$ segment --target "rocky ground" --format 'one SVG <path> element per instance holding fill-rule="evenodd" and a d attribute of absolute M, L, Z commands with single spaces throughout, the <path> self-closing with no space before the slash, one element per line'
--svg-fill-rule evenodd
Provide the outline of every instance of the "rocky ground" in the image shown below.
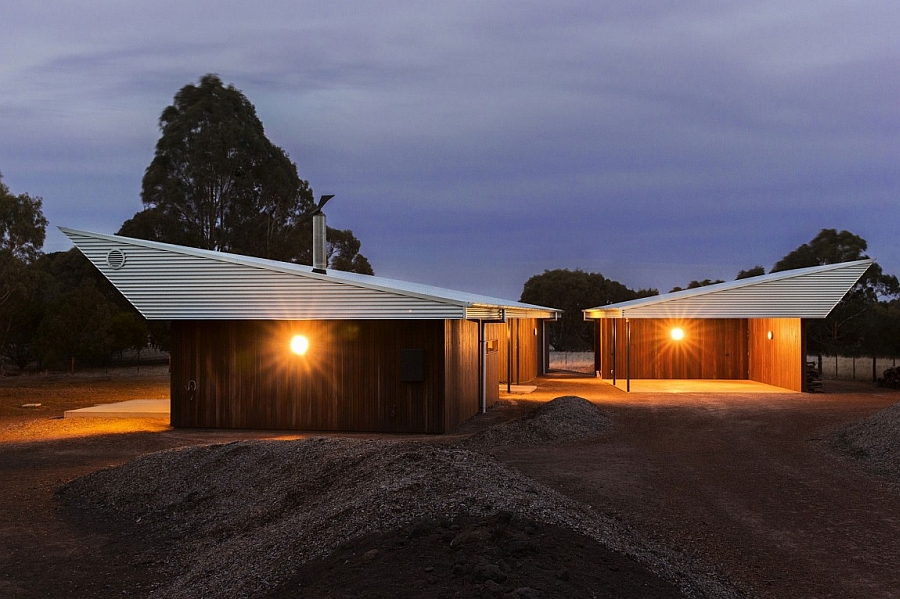
<path fill-rule="evenodd" d="M 868 468 L 889 478 L 900 481 L 900 403 L 896 403 L 868 418 L 839 428 L 829 435 L 829 440 L 836 449 L 858 460 Z"/>

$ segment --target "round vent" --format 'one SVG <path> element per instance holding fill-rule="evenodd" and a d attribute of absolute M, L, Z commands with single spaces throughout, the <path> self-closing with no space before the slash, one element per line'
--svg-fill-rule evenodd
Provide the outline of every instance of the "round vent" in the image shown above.
<path fill-rule="evenodd" d="M 126 259 L 125 254 L 121 250 L 117 249 L 113 249 L 108 252 L 106 259 L 108 265 L 113 269 L 119 269 L 123 267 L 125 263 Z"/>

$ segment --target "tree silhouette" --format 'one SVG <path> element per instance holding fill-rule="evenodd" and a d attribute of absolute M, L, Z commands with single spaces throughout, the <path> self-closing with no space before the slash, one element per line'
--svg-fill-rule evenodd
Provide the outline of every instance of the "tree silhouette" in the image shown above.
<path fill-rule="evenodd" d="M 309 264 L 311 260 L 311 225 L 306 216 L 318 209 L 307 181 L 300 179 L 296 166 L 282 149 L 270 142 L 253 106 L 243 93 L 231 85 L 225 86 L 216 74 L 208 74 L 200 79 L 199 85 L 188 84 L 176 94 L 173 103 L 163 111 L 159 120 L 161 135 L 157 143 L 154 157 L 143 178 L 141 197 L 146 208 L 121 226 L 121 235 L 279 260 Z M 364 257 L 355 260 L 360 244 L 343 243 L 337 255 L 342 259 L 334 268 L 350 268 L 371 274 L 371 267 Z M 336 236 L 355 240 L 351 230 Z M 349 255 L 350 248 L 355 248 L 356 254 Z"/>

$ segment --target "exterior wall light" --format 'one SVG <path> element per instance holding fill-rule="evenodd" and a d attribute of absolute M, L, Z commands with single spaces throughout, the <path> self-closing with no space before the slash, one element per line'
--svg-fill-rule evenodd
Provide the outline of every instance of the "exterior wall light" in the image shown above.
<path fill-rule="evenodd" d="M 774 336 L 772 331 L 767 331 L 767 338 L 768 340 L 772 340 Z"/>
<path fill-rule="evenodd" d="M 292 352 L 298 355 L 304 355 L 307 351 L 309 347 L 309 341 L 305 336 L 301 335 L 295 335 L 290 342 L 290 347 Z"/>
<path fill-rule="evenodd" d="M 671 330 L 671 338 L 676 341 L 681 341 L 684 337 L 684 330 L 678 327 L 676 327 Z"/>

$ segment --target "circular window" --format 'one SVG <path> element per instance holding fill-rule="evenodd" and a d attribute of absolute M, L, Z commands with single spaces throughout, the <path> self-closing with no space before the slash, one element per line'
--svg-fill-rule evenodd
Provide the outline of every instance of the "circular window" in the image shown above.
<path fill-rule="evenodd" d="M 108 266 L 114 269 L 119 269 L 123 267 L 125 263 L 126 259 L 125 254 L 121 250 L 117 249 L 113 249 L 108 252 L 106 259 Z"/>

